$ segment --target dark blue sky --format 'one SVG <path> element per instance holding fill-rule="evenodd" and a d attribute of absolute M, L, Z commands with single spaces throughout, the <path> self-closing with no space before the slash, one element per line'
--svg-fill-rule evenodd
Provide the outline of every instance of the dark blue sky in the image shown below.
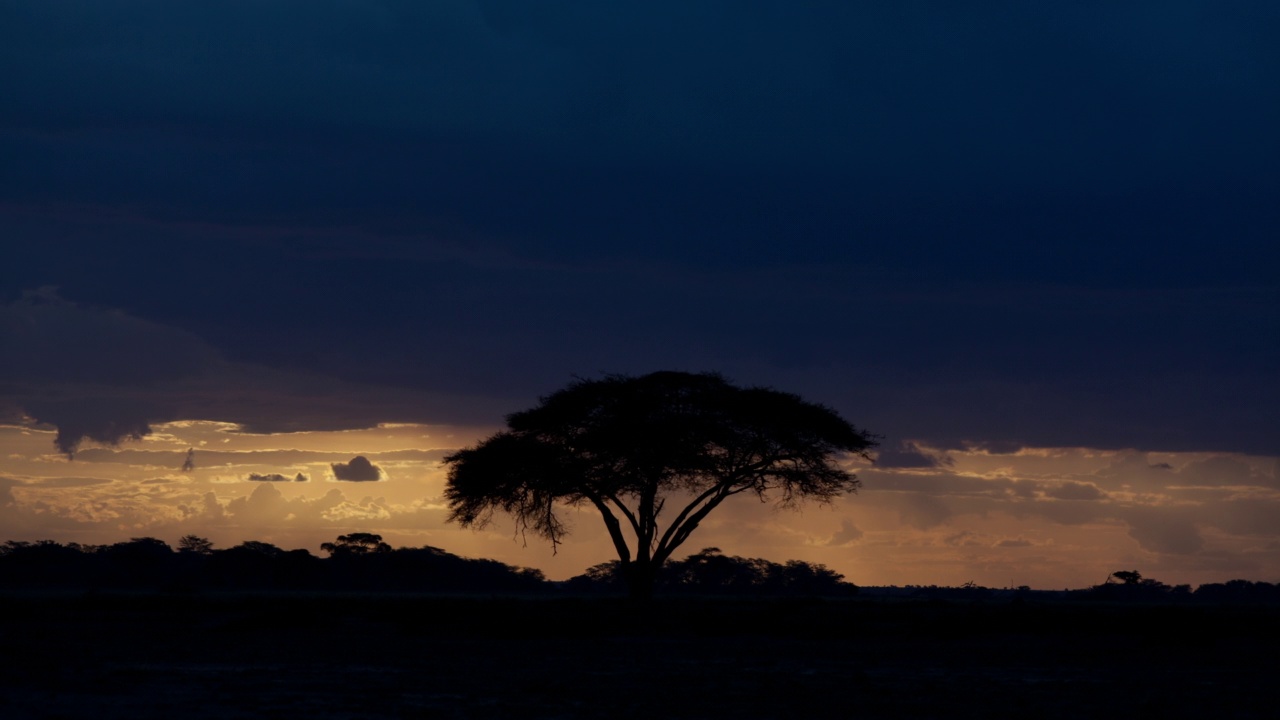
<path fill-rule="evenodd" d="M 194 412 L 270 430 L 394 420 L 488 423 L 581 375 L 661 369 L 718 370 L 743 383 L 768 384 L 825 402 L 894 443 L 1083 446 L 1280 453 L 1280 49 L 1280 9 L 1268 2 L 893 3 L 619 2 L 606 4 L 489 2 L 40 2 L 0 2 L 0 222 L 4 411 L 101 434 Z M 298 390 L 267 402 L 225 399 L 257 372 Z M 327 386 L 334 402 L 293 404 Z"/>

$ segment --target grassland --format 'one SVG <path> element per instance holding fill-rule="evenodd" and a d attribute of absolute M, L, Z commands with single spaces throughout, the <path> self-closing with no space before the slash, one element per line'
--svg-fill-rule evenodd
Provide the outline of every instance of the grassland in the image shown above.
<path fill-rule="evenodd" d="M 1275 607 L 1109 605 L 1059 602 L 671 598 L 638 605 L 621 599 L 322 594 L 10 594 L 0 596 L 0 716 L 7 718 L 549 718 L 1124 717 L 1273 717 L 1280 694 L 1273 685 L 1279 636 Z"/>

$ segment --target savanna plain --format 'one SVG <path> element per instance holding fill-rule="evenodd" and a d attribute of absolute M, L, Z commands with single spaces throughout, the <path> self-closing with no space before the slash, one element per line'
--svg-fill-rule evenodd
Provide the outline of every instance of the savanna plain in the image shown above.
<path fill-rule="evenodd" d="M 469 718 L 716 718 L 1273 717 L 1280 695 L 1274 683 L 1279 632 L 1274 606 L 1105 603 L 1028 598 L 942 601 L 911 598 L 736 598 L 662 597 L 646 602 L 607 597 L 549 597 L 323 593 L 7 592 L 0 596 L 0 716 L 7 718 Z"/>

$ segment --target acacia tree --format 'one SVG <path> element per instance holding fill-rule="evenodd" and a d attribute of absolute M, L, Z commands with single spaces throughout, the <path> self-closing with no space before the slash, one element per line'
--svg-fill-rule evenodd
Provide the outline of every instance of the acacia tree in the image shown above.
<path fill-rule="evenodd" d="M 730 497 L 746 493 L 786 508 L 808 499 L 826 504 L 839 495 L 856 491 L 860 481 L 836 462 L 844 455 L 867 457 L 876 437 L 850 424 L 830 408 L 802 400 L 796 395 L 759 387 L 738 388 L 717 374 L 662 371 L 639 377 L 612 375 L 599 380 L 579 380 L 540 401 L 537 407 L 506 416 L 508 429 L 443 459 L 449 468 L 446 493 L 451 519 L 466 527 L 484 527 L 498 511 L 514 516 L 520 534 L 531 530 L 557 546 L 568 530 L 560 513 L 565 506 L 592 506 L 598 511 L 610 535 L 633 597 L 650 596 L 659 568 L 713 510 Z"/>
<path fill-rule="evenodd" d="M 391 552 L 391 546 L 383 541 L 382 536 L 371 533 L 358 532 L 339 536 L 334 543 L 327 542 L 321 544 L 320 549 L 335 557 Z"/>

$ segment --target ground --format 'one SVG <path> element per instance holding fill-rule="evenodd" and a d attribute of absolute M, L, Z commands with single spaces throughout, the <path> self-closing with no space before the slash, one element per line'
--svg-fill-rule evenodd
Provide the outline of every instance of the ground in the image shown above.
<path fill-rule="evenodd" d="M 1069 718 L 1105 716 L 1271 718 L 1280 693 L 1274 686 L 1275 607 L 1127 606 L 1063 603 L 802 600 L 664 599 L 642 606 L 619 599 L 322 595 L 8 594 L 0 597 L 0 716 L 7 718 L 334 718 L 655 718 L 1016 717 Z"/>

